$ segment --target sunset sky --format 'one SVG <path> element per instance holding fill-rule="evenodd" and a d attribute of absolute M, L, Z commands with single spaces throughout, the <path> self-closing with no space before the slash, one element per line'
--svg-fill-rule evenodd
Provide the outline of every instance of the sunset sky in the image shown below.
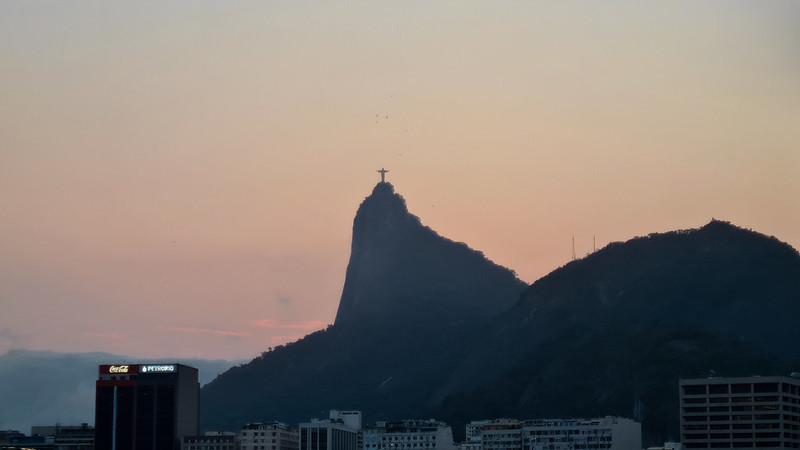
<path fill-rule="evenodd" d="M 573 236 L 578 256 L 610 243 L 656 232 L 699 227 L 716 217 L 800 247 L 800 1 L 783 1 L 399 1 L 137 1 L 0 1 L 0 354 L 12 348 L 64 351 L 104 351 L 140 357 L 248 358 L 333 323 L 343 284 L 355 211 L 379 179 L 380 167 L 420 220 L 447 238 L 465 242 L 530 283 L 570 260 Z"/>

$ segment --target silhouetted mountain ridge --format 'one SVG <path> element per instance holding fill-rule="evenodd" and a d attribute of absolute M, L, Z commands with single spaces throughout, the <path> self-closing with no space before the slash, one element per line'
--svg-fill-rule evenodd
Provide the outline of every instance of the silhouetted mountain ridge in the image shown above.
<path fill-rule="evenodd" d="M 380 182 L 360 206 L 354 220 L 352 251 L 335 325 L 267 353 L 246 365 L 232 369 L 203 388 L 204 426 L 235 428 L 248 421 L 280 420 L 295 423 L 336 408 L 363 410 L 367 421 L 380 418 L 435 417 L 450 421 L 458 437 L 465 421 L 495 417 L 590 416 L 614 414 L 642 419 L 647 444 L 677 438 L 677 378 L 702 376 L 712 369 L 723 375 L 784 373 L 800 359 L 800 303 L 800 256 L 795 249 L 775 239 L 716 220 L 698 229 L 653 234 L 610 245 L 582 259 L 573 261 L 526 287 L 512 272 L 489 261 L 481 253 L 437 235 L 412 214 L 390 184 Z"/>
<path fill-rule="evenodd" d="M 271 418 L 294 422 L 318 415 L 331 408 L 358 408 L 369 417 L 378 415 L 412 417 L 428 406 L 432 394 L 475 344 L 487 319 L 503 312 L 516 303 L 526 286 L 513 272 L 490 261 L 481 253 L 440 236 L 408 212 L 404 199 L 393 191 L 392 184 L 381 182 L 361 204 L 354 219 L 352 249 L 339 309 L 334 325 L 312 334 L 297 342 L 268 352 L 245 366 L 232 369 L 203 389 L 204 408 L 215 412 L 213 416 L 204 415 L 204 423 L 234 427 L 250 421 L 262 421 Z"/>
<path fill-rule="evenodd" d="M 474 417 L 493 417 L 500 409 L 497 399 L 506 407 L 502 415 L 529 417 L 554 414 L 570 416 L 613 414 L 641 419 L 650 444 L 677 437 L 677 378 L 702 377 L 714 370 L 721 375 L 786 374 L 800 359 L 800 349 L 794 344 L 800 337 L 800 257 L 794 248 L 775 239 L 718 220 L 698 229 L 653 234 L 610 245 L 580 260 L 573 261 L 532 284 L 512 309 L 495 319 L 490 338 L 481 341 L 437 393 L 444 401 L 442 415 L 455 423 Z M 463 413 L 464 404 L 475 405 Z"/>
<path fill-rule="evenodd" d="M 791 344 L 800 312 L 798 297 L 800 290 L 800 257 L 794 248 L 773 238 L 717 220 L 713 220 L 699 229 L 656 234 L 633 239 L 625 243 L 614 243 L 583 259 L 572 262 L 534 283 L 508 315 L 516 327 L 536 329 L 541 333 L 579 323 L 594 323 L 607 320 L 657 320 L 662 322 L 696 325 L 716 331 L 736 335 L 782 357 L 800 360 L 800 348 Z M 553 327 L 555 317 L 561 318 Z"/>

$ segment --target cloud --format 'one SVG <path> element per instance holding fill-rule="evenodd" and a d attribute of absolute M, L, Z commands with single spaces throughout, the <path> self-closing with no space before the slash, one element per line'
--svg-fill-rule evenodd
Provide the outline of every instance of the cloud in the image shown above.
<path fill-rule="evenodd" d="M 204 334 L 238 339 L 247 338 L 251 336 L 248 332 L 238 332 L 194 327 L 159 327 L 170 332 L 192 334 Z"/>
<path fill-rule="evenodd" d="M 114 340 L 120 340 L 124 339 L 124 336 L 118 333 L 110 333 L 98 332 L 84 331 L 82 334 L 86 336 L 93 337 L 101 339 Z"/>
<path fill-rule="evenodd" d="M 15 333 L 8 328 L 0 329 L 0 355 L 11 349 L 24 347 L 29 340 L 29 336 L 25 335 L 20 335 Z"/>
<path fill-rule="evenodd" d="M 309 331 L 321 329 L 326 327 L 327 323 L 323 321 L 313 321 L 289 322 L 281 323 L 274 319 L 263 319 L 251 322 L 252 327 L 267 328 L 279 330 L 304 330 Z"/>
<path fill-rule="evenodd" d="M 277 302 L 282 305 L 287 306 L 291 304 L 292 303 L 292 299 L 288 297 L 284 296 L 278 296 L 277 298 Z"/>
<path fill-rule="evenodd" d="M 28 336 L 16 334 L 8 328 L 0 329 L 0 342 L 5 343 L 17 345 L 15 344 L 21 344 L 28 340 Z"/>

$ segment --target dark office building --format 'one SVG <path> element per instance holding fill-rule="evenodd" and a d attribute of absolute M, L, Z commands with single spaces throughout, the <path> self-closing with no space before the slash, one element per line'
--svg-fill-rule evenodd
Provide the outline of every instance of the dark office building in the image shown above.
<path fill-rule="evenodd" d="M 685 449 L 800 449 L 800 377 L 763 376 L 756 377 L 685 379 L 680 381 L 681 431 L 681 441 Z"/>
<path fill-rule="evenodd" d="M 95 448 L 106 450 L 179 450 L 182 436 L 198 434 L 199 416 L 199 393 L 198 372 L 196 368 L 177 364 L 121 364 L 121 365 L 99 365 L 99 375 L 96 385 L 95 430 Z"/>

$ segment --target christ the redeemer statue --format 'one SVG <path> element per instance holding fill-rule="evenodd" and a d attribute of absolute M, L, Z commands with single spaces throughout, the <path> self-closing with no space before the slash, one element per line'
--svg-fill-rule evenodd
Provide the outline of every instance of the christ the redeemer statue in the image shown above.
<path fill-rule="evenodd" d="M 385 174 L 390 171 L 383 168 L 382 169 L 375 171 L 381 174 L 381 181 L 382 183 L 385 182 Z"/>

